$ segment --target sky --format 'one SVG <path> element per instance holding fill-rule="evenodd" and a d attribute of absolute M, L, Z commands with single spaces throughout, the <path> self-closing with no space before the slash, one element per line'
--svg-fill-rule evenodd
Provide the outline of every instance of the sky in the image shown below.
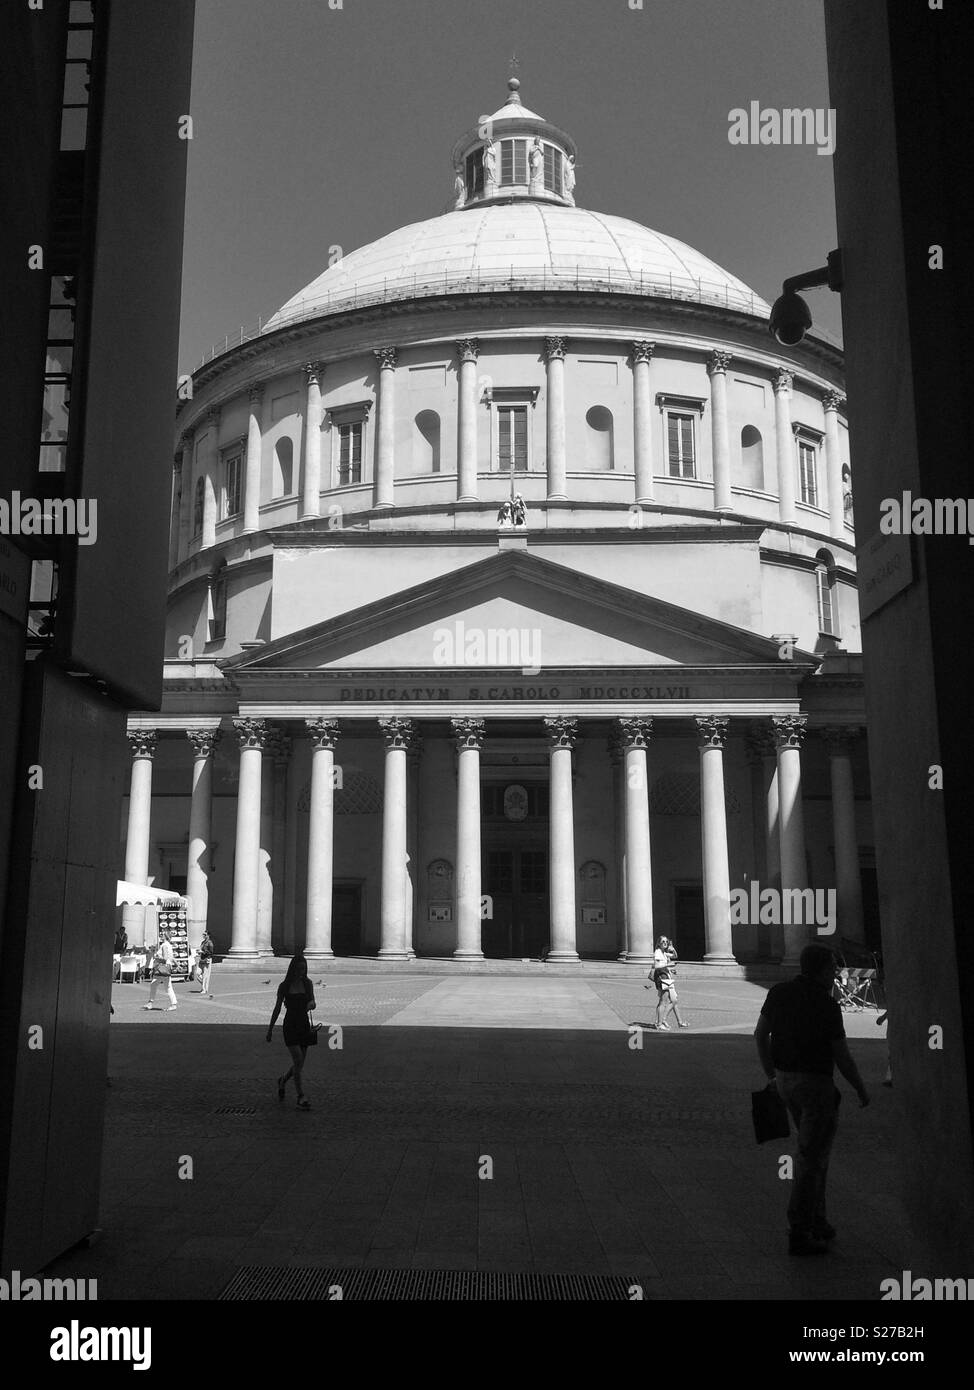
<path fill-rule="evenodd" d="M 688 243 L 737 276 L 771 303 L 784 278 L 822 265 L 836 241 L 831 159 L 812 146 L 735 145 L 727 140 L 733 108 L 829 108 L 822 0 L 642 0 L 642 9 L 629 8 L 638 0 L 340 0 L 248 0 L 196 0 L 179 371 L 192 371 L 213 345 L 265 319 L 327 267 L 332 245 L 347 253 L 402 226 L 445 212 L 454 185 L 450 154 L 456 137 L 504 102 L 514 54 L 523 103 L 570 133 L 578 145 L 576 204 L 630 219 Z M 824 288 L 806 293 L 817 327 L 841 334 L 839 297 Z"/>

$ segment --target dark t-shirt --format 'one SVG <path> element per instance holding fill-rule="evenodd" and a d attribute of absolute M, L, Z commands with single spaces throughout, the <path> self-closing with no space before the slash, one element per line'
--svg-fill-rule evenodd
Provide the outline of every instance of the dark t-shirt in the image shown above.
<path fill-rule="evenodd" d="M 793 980 L 773 986 L 766 998 L 761 1014 L 768 1020 L 771 1030 L 771 1055 L 776 1069 L 832 1076 L 833 1072 L 832 1042 L 845 1036 L 840 1007 L 824 986 L 799 975 Z"/>

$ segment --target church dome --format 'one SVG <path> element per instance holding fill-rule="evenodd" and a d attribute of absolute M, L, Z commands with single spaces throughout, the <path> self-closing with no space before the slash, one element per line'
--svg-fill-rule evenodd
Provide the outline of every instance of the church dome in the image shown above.
<path fill-rule="evenodd" d="M 266 324 L 267 331 L 302 318 L 322 316 L 385 300 L 421 298 L 490 289 L 606 290 L 720 305 L 767 318 L 771 307 L 740 280 L 703 254 L 675 238 L 659 233 L 627 219 L 543 199 L 513 198 L 505 201 L 475 202 L 441 216 L 402 227 L 344 257 L 291 298 Z"/>

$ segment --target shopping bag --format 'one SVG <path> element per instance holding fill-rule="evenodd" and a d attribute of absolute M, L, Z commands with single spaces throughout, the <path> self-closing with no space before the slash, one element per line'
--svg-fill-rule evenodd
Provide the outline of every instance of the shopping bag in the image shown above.
<path fill-rule="evenodd" d="M 773 1082 L 767 1088 L 752 1093 L 752 1116 L 757 1144 L 760 1144 L 773 1139 L 787 1139 L 791 1133 L 787 1108 Z"/>

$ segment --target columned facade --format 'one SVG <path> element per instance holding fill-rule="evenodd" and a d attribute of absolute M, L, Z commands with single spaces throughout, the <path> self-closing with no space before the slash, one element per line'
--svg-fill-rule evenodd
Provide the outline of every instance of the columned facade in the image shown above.
<path fill-rule="evenodd" d="M 562 337 L 546 337 L 545 342 L 545 359 L 547 367 L 547 500 L 567 500 L 567 465 L 565 419 L 565 366 L 566 340 Z"/>
<path fill-rule="evenodd" d="M 374 494 L 374 504 L 376 508 L 390 508 L 395 505 L 394 498 L 395 469 L 394 460 L 395 434 L 395 380 L 398 351 L 394 346 L 373 350 L 379 369 L 378 398 L 378 418 Z"/>
<path fill-rule="evenodd" d="M 626 959 L 634 963 L 652 962 L 654 946 L 653 915 L 653 898 L 648 791 L 647 751 L 652 730 L 653 719 L 619 719 L 618 735 L 622 758 L 621 771 L 624 789 L 624 874 L 627 936 Z"/>
<path fill-rule="evenodd" d="M 147 885 L 148 875 L 151 819 L 152 767 L 156 744 L 156 734 L 154 730 L 145 729 L 129 733 L 128 739 L 132 756 L 132 763 L 124 875 L 127 882 Z M 123 923 L 130 945 L 140 944 L 143 939 L 145 915 L 144 907 L 126 904 L 123 908 Z"/>
<path fill-rule="evenodd" d="M 477 479 L 477 365 L 479 345 L 476 339 L 465 339 L 457 342 L 456 347 L 458 358 L 458 438 L 457 442 L 458 460 L 458 501 L 476 501 L 478 496 Z"/>
<path fill-rule="evenodd" d="M 775 373 L 773 380 L 775 432 L 779 517 L 782 522 L 793 524 L 796 519 L 795 499 L 796 495 L 796 472 L 791 412 L 791 393 L 794 375 L 783 368 Z"/>
<path fill-rule="evenodd" d="M 321 483 L 321 401 L 320 380 L 324 369 L 319 362 L 308 362 L 304 367 L 306 382 L 303 444 L 302 493 L 301 519 L 319 516 Z"/>
<path fill-rule="evenodd" d="M 730 441 L 729 434 L 726 373 L 732 357 L 725 351 L 714 351 L 710 357 L 707 368 L 711 387 L 711 416 L 714 483 L 714 510 L 730 510 L 732 506 Z"/>
<path fill-rule="evenodd" d="M 807 724 L 807 716 L 786 716 L 773 718 L 777 754 L 779 838 L 781 889 L 803 891 L 807 886 L 807 874 L 802 793 L 801 751 Z M 810 938 L 807 924 L 783 923 L 784 965 L 797 966 L 801 950 Z"/>
<path fill-rule="evenodd" d="M 233 721 L 240 749 L 233 882 L 231 956 L 255 960 L 259 957 L 258 934 L 258 912 L 260 877 L 262 766 L 267 728 L 265 721 L 246 718 Z"/>
<path fill-rule="evenodd" d="M 650 377 L 650 366 L 656 344 L 646 341 L 637 341 L 632 344 L 631 355 L 633 382 L 635 503 L 649 503 L 654 500 L 652 435 L 654 421 Z"/>
<path fill-rule="evenodd" d="M 312 747 L 307 885 L 307 905 L 305 955 L 309 959 L 324 959 L 333 957 L 331 940 L 332 930 L 335 750 L 338 733 L 338 721 L 323 719 L 305 720 Z"/>
<path fill-rule="evenodd" d="M 381 940 L 379 956 L 388 959 L 403 960 L 408 958 L 411 926 L 406 919 L 407 897 L 407 752 L 413 741 L 414 725 L 412 720 L 395 717 L 379 720 L 385 743 L 385 763 L 381 858 Z"/>
<path fill-rule="evenodd" d="M 727 734 L 728 719 L 707 716 L 697 718 L 700 756 L 703 893 L 705 917 L 706 945 L 705 963 L 720 965 L 734 962 L 730 921 L 730 892 L 725 794 L 723 764 L 723 751 Z"/>
<path fill-rule="evenodd" d="M 548 954 L 549 961 L 578 961 L 576 944 L 575 864 L 572 755 L 577 739 L 577 721 L 563 718 L 546 718 L 545 722 L 550 746 L 550 927 L 551 945 Z"/>
<path fill-rule="evenodd" d="M 457 911 L 457 945 L 453 955 L 460 959 L 482 959 L 481 928 L 481 810 L 480 751 L 483 745 L 485 728 L 484 721 L 475 719 L 452 720 L 456 743 L 457 765 L 456 899 Z"/>
<path fill-rule="evenodd" d="M 192 747 L 193 763 L 186 893 L 190 903 L 190 913 L 188 919 L 188 935 L 190 948 L 198 946 L 206 930 L 208 906 L 208 879 L 210 870 L 213 755 L 221 736 L 219 728 L 190 728 L 185 732 Z"/>

